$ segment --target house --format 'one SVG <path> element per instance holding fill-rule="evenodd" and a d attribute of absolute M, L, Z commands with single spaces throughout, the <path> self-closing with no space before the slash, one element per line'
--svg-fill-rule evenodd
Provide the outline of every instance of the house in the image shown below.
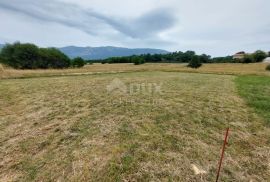
<path fill-rule="evenodd" d="M 270 63 L 270 57 L 268 57 L 264 59 L 263 62 L 264 63 Z"/>
<path fill-rule="evenodd" d="M 239 52 L 233 55 L 233 59 L 243 59 L 246 53 L 244 51 L 240 51 L 242 52 Z"/>

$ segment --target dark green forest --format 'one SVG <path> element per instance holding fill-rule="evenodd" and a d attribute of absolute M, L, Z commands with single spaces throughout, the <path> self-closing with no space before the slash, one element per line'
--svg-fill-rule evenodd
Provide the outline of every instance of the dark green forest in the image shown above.
<path fill-rule="evenodd" d="M 103 60 L 102 61 L 98 60 L 95 62 L 110 63 L 108 64 L 117 63 L 136 63 L 134 62 L 149 63 L 188 63 L 192 60 L 194 56 L 198 57 L 199 61 L 202 63 L 232 63 L 233 61 L 232 56 L 221 57 L 217 58 L 211 58 L 211 56 L 206 54 L 198 55 L 193 51 L 188 51 L 184 52 L 178 51 L 180 52 L 176 52 L 165 54 L 152 54 L 154 55 L 149 54 L 134 56 L 136 55 L 124 57 L 114 57 Z"/>

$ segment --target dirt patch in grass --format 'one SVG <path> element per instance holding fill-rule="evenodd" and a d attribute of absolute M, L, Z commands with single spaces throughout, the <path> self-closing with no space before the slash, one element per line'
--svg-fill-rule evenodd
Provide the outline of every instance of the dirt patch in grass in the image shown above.
<path fill-rule="evenodd" d="M 19 79 L 0 80 L 0 180 L 21 181 L 116 181 L 141 181 L 210 181 L 214 180 L 225 128 L 230 126 L 231 132 L 222 171 L 221 181 L 266 181 L 270 178 L 269 167 L 269 143 L 270 133 L 269 128 L 265 127 L 265 122 L 252 111 L 238 95 L 234 82 L 235 76 L 222 75 L 162 72 L 108 74 L 45 78 Z M 130 93 L 108 92 L 106 88 L 115 78 L 119 79 L 127 86 L 139 84 L 156 84 L 161 85 L 161 93 L 137 92 Z M 207 173 L 195 175 L 192 168 L 192 164 Z"/>

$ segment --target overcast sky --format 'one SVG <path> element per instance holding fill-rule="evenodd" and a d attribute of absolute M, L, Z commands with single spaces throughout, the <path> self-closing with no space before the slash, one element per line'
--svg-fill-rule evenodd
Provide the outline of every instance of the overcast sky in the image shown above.
<path fill-rule="evenodd" d="M 222 56 L 231 54 L 243 50 L 249 52 L 259 49 L 270 51 L 270 0 L 0 0 L 0 43 L 11 42 L 17 41 L 34 43 L 40 46 L 47 47 L 55 46 L 60 47 L 69 45 L 82 46 L 117 46 L 135 48 L 158 48 L 165 49 L 169 51 L 180 51 L 193 50 L 199 53 L 205 53 L 215 56 Z"/>

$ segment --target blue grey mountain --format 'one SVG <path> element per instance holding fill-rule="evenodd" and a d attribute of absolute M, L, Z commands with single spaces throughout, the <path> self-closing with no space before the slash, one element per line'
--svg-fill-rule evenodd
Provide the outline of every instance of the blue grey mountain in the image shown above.
<path fill-rule="evenodd" d="M 72 46 L 68 46 L 66 47 L 58 48 L 59 50 L 71 58 L 80 57 L 87 60 L 96 60 L 105 59 L 111 57 L 119 57 L 135 55 L 148 54 L 164 54 L 168 53 L 168 51 L 160 49 L 140 48 L 133 49 L 127 48 L 109 46 L 103 47 L 82 47 Z M 4 44 L 0 44 L 0 49 L 3 48 Z"/>
<path fill-rule="evenodd" d="M 132 49 L 128 48 L 116 47 L 109 46 L 105 47 L 83 47 L 70 46 L 66 47 L 59 48 L 60 52 L 61 51 L 71 58 L 77 57 L 81 57 L 84 59 L 90 60 L 94 60 L 105 59 L 111 57 L 119 57 L 135 55 L 148 54 L 164 54 L 168 53 L 168 51 L 160 49 L 140 48 Z"/>

